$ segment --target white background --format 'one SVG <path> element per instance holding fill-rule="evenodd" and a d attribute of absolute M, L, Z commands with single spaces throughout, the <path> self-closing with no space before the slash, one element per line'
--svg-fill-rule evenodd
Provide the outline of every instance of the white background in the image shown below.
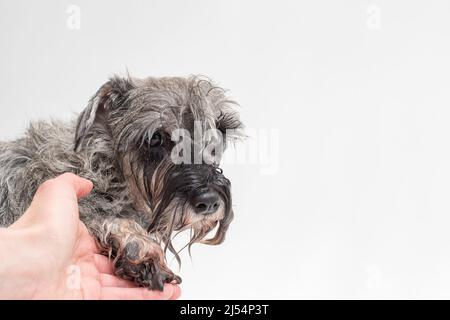
<path fill-rule="evenodd" d="M 183 298 L 450 298 L 450 142 L 450 1 L 316 1 L 56 1 L 12 1 L 0 0 L 0 139 L 17 137 L 31 119 L 54 117 L 68 119 L 84 108 L 88 99 L 110 75 L 130 73 L 136 77 L 199 74 L 208 75 L 230 91 L 231 96 L 240 103 L 242 116 L 247 127 L 264 131 L 274 129 L 279 135 L 278 169 L 273 175 L 263 175 L 261 164 L 224 165 L 225 174 L 232 180 L 236 217 L 225 243 L 220 247 L 193 246 L 193 262 L 186 255 L 181 269 Z M 80 29 L 71 30 L 67 25 L 67 9 L 72 3 L 81 9 Z"/>

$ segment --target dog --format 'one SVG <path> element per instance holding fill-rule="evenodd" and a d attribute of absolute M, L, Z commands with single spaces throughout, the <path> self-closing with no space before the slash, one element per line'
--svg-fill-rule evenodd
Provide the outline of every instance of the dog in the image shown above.
<path fill-rule="evenodd" d="M 171 251 L 180 264 L 180 258 L 171 241 L 179 231 L 192 230 L 188 247 L 197 242 L 213 245 L 222 243 L 233 217 L 233 213 L 230 182 L 219 167 L 220 158 L 229 143 L 238 139 L 243 126 L 236 108 L 237 104 L 228 98 L 225 91 L 207 78 L 198 76 L 136 79 L 138 78 L 113 76 L 98 90 L 77 118 L 70 122 L 53 120 L 32 122 L 23 137 L 10 142 L 0 142 L 0 226 L 7 226 L 16 221 L 29 205 L 40 184 L 67 171 L 93 181 L 94 188 L 90 195 L 79 201 L 80 217 L 96 241 L 101 252 L 112 259 L 115 275 L 153 290 L 163 290 L 164 283 L 181 282 L 181 278 L 172 272 L 166 262 L 167 250 Z M 191 138 L 201 132 L 201 140 L 218 141 L 211 147 Z M 208 233 L 215 233 L 211 238 L 207 238 Z M 207 148 L 210 155 L 205 156 Z"/>

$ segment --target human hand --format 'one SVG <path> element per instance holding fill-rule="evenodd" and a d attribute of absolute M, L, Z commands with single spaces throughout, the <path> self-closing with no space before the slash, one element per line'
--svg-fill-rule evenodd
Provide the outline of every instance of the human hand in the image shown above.
<path fill-rule="evenodd" d="M 78 205 L 77 200 L 87 195 L 92 189 L 92 182 L 72 174 L 66 173 L 41 185 L 35 195 L 31 204 L 22 217 L 8 228 L 0 229 L 0 299 L 175 299 L 180 296 L 180 288 L 174 284 L 166 284 L 163 292 L 151 291 L 146 288 L 138 288 L 131 282 L 119 278 L 114 275 L 111 261 L 106 256 L 100 255 L 95 242 L 88 232 L 87 228 L 79 219 Z"/>

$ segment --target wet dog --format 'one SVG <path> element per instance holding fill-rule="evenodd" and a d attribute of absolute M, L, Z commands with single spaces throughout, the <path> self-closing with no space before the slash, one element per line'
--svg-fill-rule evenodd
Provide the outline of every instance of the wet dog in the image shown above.
<path fill-rule="evenodd" d="M 14 222 L 29 205 L 38 186 L 46 180 L 66 172 L 72 172 L 94 182 L 94 191 L 79 203 L 80 217 L 96 240 L 101 251 L 112 258 L 116 275 L 151 289 L 162 290 L 164 283 L 182 281 L 166 265 L 166 249 L 180 259 L 170 239 L 178 232 L 191 229 L 191 238 L 187 246 L 197 242 L 214 245 L 222 243 L 233 216 L 230 182 L 218 166 L 226 144 L 239 138 L 242 125 L 234 102 L 227 98 L 224 90 L 216 86 L 208 79 L 193 76 L 187 78 L 175 77 L 138 79 L 116 77 L 104 84 L 91 99 L 87 107 L 74 122 L 42 121 L 32 123 L 23 137 L 13 141 L 0 143 L 0 226 L 7 226 Z M 213 232 L 211 239 L 206 236 Z"/>

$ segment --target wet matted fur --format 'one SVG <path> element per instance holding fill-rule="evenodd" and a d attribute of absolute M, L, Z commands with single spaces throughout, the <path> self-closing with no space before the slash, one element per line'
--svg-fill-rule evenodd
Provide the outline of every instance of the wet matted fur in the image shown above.
<path fill-rule="evenodd" d="M 73 172 L 94 182 L 94 188 L 91 194 L 79 202 L 80 217 L 96 240 L 103 253 L 113 258 L 116 274 L 139 285 L 162 291 L 164 282 L 181 281 L 166 265 L 165 253 L 167 249 L 178 255 L 171 242 L 173 233 L 191 228 L 191 239 L 188 246 L 196 242 L 218 244 L 222 242 L 233 217 L 230 183 L 219 168 L 217 162 L 183 163 L 174 163 L 171 156 L 176 145 L 172 138 L 173 131 L 181 128 L 193 135 L 198 122 L 204 132 L 211 128 L 217 130 L 225 140 L 233 139 L 236 130 L 242 127 L 234 102 L 227 98 L 224 90 L 216 86 L 208 79 L 194 76 L 186 78 L 176 77 L 138 79 L 129 77 L 123 78 L 115 76 L 104 84 L 91 99 L 83 112 L 73 122 L 51 121 L 41 121 L 32 123 L 22 138 L 8 142 L 0 142 L 0 226 L 7 226 L 13 223 L 28 207 L 38 186 L 46 180 L 66 172 Z M 199 213 L 193 208 L 192 199 L 209 192 L 219 195 L 213 211 L 206 214 Z M 210 231 L 216 232 L 210 239 L 204 239 Z"/>

